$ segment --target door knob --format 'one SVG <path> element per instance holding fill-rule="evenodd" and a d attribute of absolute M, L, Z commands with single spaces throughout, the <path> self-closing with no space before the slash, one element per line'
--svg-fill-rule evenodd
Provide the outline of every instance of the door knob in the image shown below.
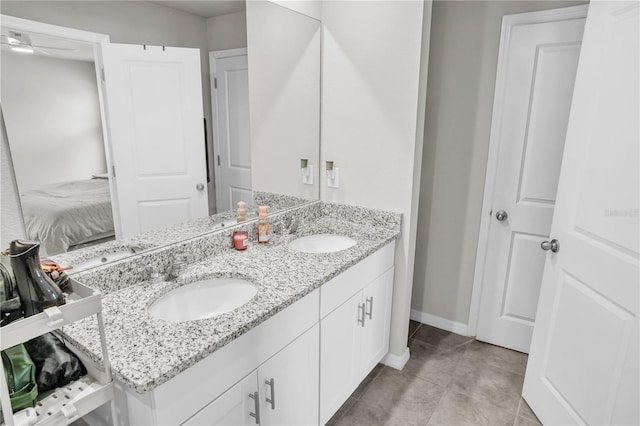
<path fill-rule="evenodd" d="M 199 191 L 203 191 L 205 187 L 206 186 L 202 183 L 198 183 L 196 186 L 196 189 Z"/>
<path fill-rule="evenodd" d="M 555 239 L 550 240 L 552 241 L 543 241 L 540 245 L 542 249 L 546 251 L 550 250 L 554 253 L 557 253 L 559 250 L 559 241 Z"/>
<path fill-rule="evenodd" d="M 507 212 L 503 210 L 499 210 L 496 214 L 496 219 L 501 222 L 507 219 L 508 217 L 508 216 Z"/>

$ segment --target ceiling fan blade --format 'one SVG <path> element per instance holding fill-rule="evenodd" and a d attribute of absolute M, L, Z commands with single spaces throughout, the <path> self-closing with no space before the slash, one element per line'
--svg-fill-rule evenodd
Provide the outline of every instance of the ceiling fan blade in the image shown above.
<path fill-rule="evenodd" d="M 51 55 L 52 54 L 43 49 L 37 46 L 31 46 L 31 50 L 32 49 L 37 52 L 40 53 L 47 55 Z"/>
<path fill-rule="evenodd" d="M 73 52 L 77 52 L 80 50 L 72 48 L 67 48 L 48 46 L 36 45 L 32 45 L 33 48 L 42 49 L 53 50 L 64 51 Z"/>

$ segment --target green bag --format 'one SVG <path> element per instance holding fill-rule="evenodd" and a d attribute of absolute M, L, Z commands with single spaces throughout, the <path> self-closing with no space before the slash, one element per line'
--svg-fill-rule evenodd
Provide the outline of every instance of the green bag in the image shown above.
<path fill-rule="evenodd" d="M 1 352 L 3 366 L 6 380 L 10 396 L 11 405 L 14 412 L 29 407 L 34 407 L 37 399 L 38 392 L 38 388 L 36 380 L 36 368 L 27 351 L 23 344 L 20 344 Z"/>

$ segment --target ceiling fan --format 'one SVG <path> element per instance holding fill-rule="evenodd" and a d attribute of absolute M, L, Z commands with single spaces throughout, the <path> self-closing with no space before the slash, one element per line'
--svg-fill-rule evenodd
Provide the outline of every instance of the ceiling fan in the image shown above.
<path fill-rule="evenodd" d="M 47 55 L 51 54 L 48 50 L 76 52 L 78 51 L 77 49 L 48 46 L 33 45 L 29 35 L 25 33 L 14 31 L 9 31 L 9 35 L 0 35 L 1 39 L 0 44 L 10 46 L 13 51 L 28 53 L 38 52 Z"/>

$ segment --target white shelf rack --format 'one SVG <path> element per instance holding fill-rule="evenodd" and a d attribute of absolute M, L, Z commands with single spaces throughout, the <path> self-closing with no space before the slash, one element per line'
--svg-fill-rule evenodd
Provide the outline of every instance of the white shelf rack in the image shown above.
<path fill-rule="evenodd" d="M 16 321 L 0 329 L 0 349 L 4 350 L 44 334 L 58 330 L 65 325 L 69 324 L 92 315 L 96 315 L 99 328 L 103 359 L 103 368 L 80 352 L 70 347 L 83 363 L 88 374 L 69 384 L 38 396 L 38 401 L 35 408 L 36 416 L 33 420 L 33 409 L 27 409 L 14 413 L 11 407 L 7 383 L 0 377 L 0 400 L 6 426 L 37 425 L 67 425 L 82 417 L 101 405 L 110 402 L 113 425 L 117 424 L 116 406 L 114 400 L 114 387 L 108 355 L 102 315 L 101 296 L 100 292 L 71 279 L 65 291 L 67 295 L 65 305 L 49 308 L 39 314 Z M 0 367 L 4 367 L 0 358 Z"/>

